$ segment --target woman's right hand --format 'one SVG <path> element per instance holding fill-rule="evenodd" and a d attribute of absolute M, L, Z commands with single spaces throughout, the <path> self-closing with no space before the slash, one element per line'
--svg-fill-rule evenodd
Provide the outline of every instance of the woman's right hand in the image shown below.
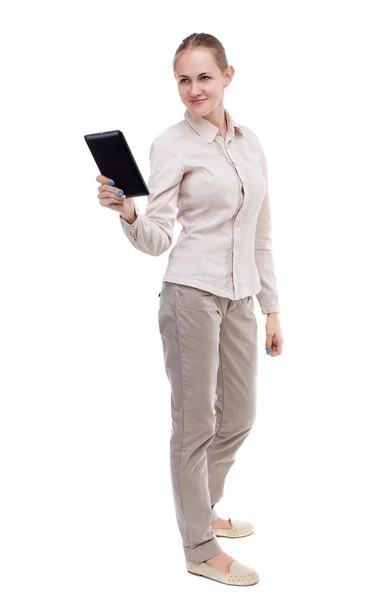
<path fill-rule="evenodd" d="M 111 179 L 102 175 L 100 175 L 95 178 L 101 184 L 98 188 L 99 192 L 98 197 L 100 204 L 113 210 L 118 211 L 125 220 L 129 221 L 134 220 L 135 212 L 134 198 L 127 198 L 123 195 L 119 194 L 120 190 L 109 183 Z"/>

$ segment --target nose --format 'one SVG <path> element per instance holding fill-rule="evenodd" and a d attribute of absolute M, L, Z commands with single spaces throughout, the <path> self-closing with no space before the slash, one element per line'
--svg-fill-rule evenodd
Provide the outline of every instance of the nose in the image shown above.
<path fill-rule="evenodd" d="M 200 86 L 192 85 L 191 89 L 190 94 L 191 95 L 193 99 L 201 95 L 202 91 L 199 87 Z"/>

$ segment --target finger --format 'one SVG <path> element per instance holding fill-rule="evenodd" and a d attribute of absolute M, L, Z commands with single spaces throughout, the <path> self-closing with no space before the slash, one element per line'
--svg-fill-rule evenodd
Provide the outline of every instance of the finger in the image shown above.
<path fill-rule="evenodd" d="M 272 348 L 273 340 L 273 336 L 272 334 L 268 334 L 266 337 L 266 341 L 265 348 L 267 353 L 269 353 Z"/>
<path fill-rule="evenodd" d="M 126 200 L 126 195 L 122 194 L 123 195 L 117 194 L 111 189 L 107 191 L 100 191 L 98 195 L 97 196 L 99 199 L 101 204 L 104 205 L 110 205 L 112 201 L 113 202 L 117 202 L 122 204 L 127 201 Z M 101 186 L 103 187 L 107 187 L 108 189 L 108 186 Z"/>
<path fill-rule="evenodd" d="M 96 179 L 97 181 L 103 184 L 114 185 L 114 181 L 112 179 L 105 176 L 101 174 L 96 177 Z"/>
<path fill-rule="evenodd" d="M 124 196 L 117 196 L 111 192 L 100 192 L 97 197 L 99 198 L 100 203 L 104 206 L 110 206 L 112 203 L 116 203 L 122 206 L 123 206 L 126 201 L 126 197 Z"/>
<path fill-rule="evenodd" d="M 108 184 L 103 184 L 100 186 L 101 190 L 105 191 L 110 192 L 119 196 L 124 195 L 124 191 L 121 189 L 114 186 L 112 186 Z"/>
<path fill-rule="evenodd" d="M 111 193 L 115 194 L 118 198 L 122 197 L 126 197 L 123 190 L 120 189 L 106 184 L 103 184 L 98 188 L 102 191 Z"/>
<path fill-rule="evenodd" d="M 282 340 L 275 337 L 274 337 L 272 350 L 271 353 L 272 356 L 277 356 L 281 355 L 282 351 Z"/>
<path fill-rule="evenodd" d="M 99 193 L 99 197 L 109 198 L 113 198 L 115 200 L 113 201 L 126 200 L 126 195 L 124 194 L 117 194 L 111 190 L 101 190 Z"/>
<path fill-rule="evenodd" d="M 108 207 L 118 211 L 122 211 L 123 210 L 123 206 L 121 206 L 121 204 L 116 203 L 112 203 L 108 205 Z"/>

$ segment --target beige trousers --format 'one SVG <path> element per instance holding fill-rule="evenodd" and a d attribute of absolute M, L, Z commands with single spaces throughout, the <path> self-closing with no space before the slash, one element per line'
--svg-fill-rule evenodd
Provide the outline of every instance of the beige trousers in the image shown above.
<path fill-rule="evenodd" d="M 249 433 L 254 422 L 256 409 L 256 388 L 258 361 L 257 336 L 257 320 L 253 311 L 254 301 L 252 296 L 237 300 L 231 300 L 194 287 L 163 281 L 160 295 L 158 319 L 163 348 L 165 368 L 171 386 L 171 408 L 172 424 L 170 444 L 170 464 L 175 512 L 186 558 L 196 562 L 204 561 L 223 552 L 210 524 L 218 517 L 213 506 L 222 498 L 225 478 L 235 459 L 236 453 Z"/>

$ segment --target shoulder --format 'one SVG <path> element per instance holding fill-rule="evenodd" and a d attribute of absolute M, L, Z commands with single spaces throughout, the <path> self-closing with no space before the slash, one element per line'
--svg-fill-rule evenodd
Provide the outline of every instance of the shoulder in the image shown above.
<path fill-rule="evenodd" d="M 151 143 L 149 155 L 151 169 L 160 173 L 163 171 L 167 171 L 179 173 L 183 175 L 185 168 L 184 153 L 184 146 L 185 140 L 181 128 L 177 126 L 181 124 L 175 124 L 167 128 L 154 137 Z"/>
<path fill-rule="evenodd" d="M 181 154 L 182 145 L 184 140 L 184 123 L 185 122 L 181 121 L 170 126 L 164 130 L 154 137 L 151 146 L 151 152 L 153 148 L 163 152 L 167 152 L 173 154 Z"/>

